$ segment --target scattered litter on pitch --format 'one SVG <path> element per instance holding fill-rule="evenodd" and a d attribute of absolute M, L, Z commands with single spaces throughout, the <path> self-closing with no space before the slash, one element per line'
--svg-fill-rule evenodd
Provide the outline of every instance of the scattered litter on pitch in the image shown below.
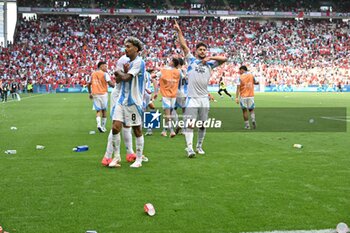
<path fill-rule="evenodd" d="M 303 145 L 299 144 L 293 144 L 293 147 L 296 148 L 300 149 L 303 148 Z"/>
<path fill-rule="evenodd" d="M 148 203 L 144 205 L 144 211 L 150 216 L 154 216 L 156 212 L 154 206 L 150 203 Z"/>
<path fill-rule="evenodd" d="M 79 152 L 88 151 L 89 149 L 88 145 L 81 145 L 83 146 L 78 146 L 73 148 L 74 153 L 75 152 Z"/>
<path fill-rule="evenodd" d="M 337 233 L 345 233 L 349 232 L 349 229 L 346 223 L 340 222 L 342 223 L 339 223 L 336 227 L 336 229 Z"/>
<path fill-rule="evenodd" d="M 15 154 L 18 152 L 15 150 L 6 150 L 5 153 L 8 154 Z"/>
<path fill-rule="evenodd" d="M 45 146 L 41 145 L 36 145 L 36 149 L 38 150 L 42 150 L 45 149 Z"/>

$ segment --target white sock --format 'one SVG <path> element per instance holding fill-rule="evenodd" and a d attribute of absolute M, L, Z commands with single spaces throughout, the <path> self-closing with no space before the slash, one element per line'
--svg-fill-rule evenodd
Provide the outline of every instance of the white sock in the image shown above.
<path fill-rule="evenodd" d="M 193 145 L 193 129 L 189 128 L 187 128 L 185 134 L 186 144 L 188 149 L 192 149 L 193 151 L 192 143 Z"/>
<path fill-rule="evenodd" d="M 131 127 L 127 128 L 123 127 L 123 136 L 124 142 L 127 152 L 127 154 L 134 154 L 133 148 L 132 131 Z"/>
<path fill-rule="evenodd" d="M 175 121 L 173 122 L 178 122 L 178 115 L 175 109 L 172 111 L 172 119 Z"/>
<path fill-rule="evenodd" d="M 245 122 L 245 126 L 249 126 L 249 121 L 243 121 Z"/>
<path fill-rule="evenodd" d="M 96 117 L 97 127 L 101 127 L 101 117 L 97 116 L 99 117 Z"/>
<path fill-rule="evenodd" d="M 16 93 L 17 99 L 19 101 L 21 101 L 21 99 L 18 93 Z"/>
<path fill-rule="evenodd" d="M 102 127 L 104 127 L 105 128 L 107 120 L 107 118 L 102 118 Z"/>
<path fill-rule="evenodd" d="M 253 113 L 250 115 L 251 117 L 252 122 L 255 122 L 255 113 Z"/>
<path fill-rule="evenodd" d="M 171 133 L 175 132 L 174 131 L 172 125 L 171 118 L 168 122 L 168 128 L 169 128 Z"/>
<path fill-rule="evenodd" d="M 143 135 L 140 137 L 136 137 L 136 153 L 137 159 L 142 161 L 143 150 L 144 146 L 144 137 Z"/>
<path fill-rule="evenodd" d="M 204 129 L 199 129 L 198 132 L 197 146 L 195 147 L 200 148 L 201 148 L 205 137 L 206 131 L 205 127 Z"/>
<path fill-rule="evenodd" d="M 163 126 L 163 131 L 161 132 L 167 132 L 168 128 L 168 124 L 167 124 Z"/>
<path fill-rule="evenodd" d="M 120 133 L 116 134 L 112 134 L 112 138 L 113 146 L 114 154 L 116 155 L 120 155 Z"/>
<path fill-rule="evenodd" d="M 112 131 L 111 129 L 108 137 L 108 138 L 106 150 L 105 155 L 106 158 L 111 158 L 113 153 L 113 142 L 112 135 Z"/>

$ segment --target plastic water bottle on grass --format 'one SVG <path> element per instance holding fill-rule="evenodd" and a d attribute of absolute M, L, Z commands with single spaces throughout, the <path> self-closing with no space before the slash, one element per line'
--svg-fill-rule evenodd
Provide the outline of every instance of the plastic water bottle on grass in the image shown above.
<path fill-rule="evenodd" d="M 18 152 L 15 150 L 6 150 L 5 153 L 8 154 L 15 154 Z"/>
<path fill-rule="evenodd" d="M 45 149 L 45 146 L 41 145 L 36 145 L 36 149 L 38 150 L 42 150 Z"/>
<path fill-rule="evenodd" d="M 296 148 L 300 149 L 303 148 L 303 145 L 299 144 L 294 144 L 293 147 Z"/>
<path fill-rule="evenodd" d="M 78 146 L 74 148 L 73 149 L 74 152 L 80 152 L 87 151 L 89 149 L 88 145 L 81 145 L 83 146 Z"/>

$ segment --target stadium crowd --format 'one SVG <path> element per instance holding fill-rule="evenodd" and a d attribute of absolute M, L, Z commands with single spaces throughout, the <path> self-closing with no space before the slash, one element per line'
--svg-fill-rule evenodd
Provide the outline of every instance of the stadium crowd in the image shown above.
<path fill-rule="evenodd" d="M 227 83 L 233 83 L 238 74 L 238 67 L 244 63 L 266 85 L 295 85 L 350 84 L 349 64 L 350 60 L 350 48 L 349 25 L 343 22 L 315 21 L 298 21 L 294 20 L 284 21 L 261 22 L 249 20 L 223 20 L 208 18 L 187 18 L 178 20 L 192 51 L 196 43 L 200 41 L 208 44 L 211 54 L 225 54 L 229 59 L 228 63 L 214 71 L 210 84 L 217 84 L 220 77 L 224 76 Z M 23 20 L 18 22 L 16 38 L 14 44 L 6 48 L 0 46 L 0 76 L 3 80 L 14 79 L 19 83 L 34 83 L 42 85 L 49 85 L 54 89 L 60 86 L 86 85 L 86 80 L 96 68 L 96 63 L 101 60 L 107 60 L 111 73 L 115 68 L 115 63 L 119 57 L 123 55 L 123 42 L 126 37 L 132 35 L 142 39 L 145 46 L 143 54 L 148 68 L 161 68 L 171 56 L 180 52 L 172 20 L 157 20 L 153 18 L 120 18 L 114 17 L 98 18 L 92 21 L 88 18 L 72 16 L 41 16 L 37 19 Z"/>

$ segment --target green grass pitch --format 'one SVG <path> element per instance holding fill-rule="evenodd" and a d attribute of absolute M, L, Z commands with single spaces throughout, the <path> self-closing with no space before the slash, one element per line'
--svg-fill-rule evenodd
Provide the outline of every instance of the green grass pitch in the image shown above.
<path fill-rule="evenodd" d="M 86 94 L 48 94 L 46 95 L 23 96 L 22 101 L 0 104 L 0 225 L 11 233 L 83 233 L 87 230 L 95 230 L 99 233 L 130 232 L 190 233 L 243 232 L 280 230 L 321 229 L 335 228 L 336 224 L 343 221 L 350 224 L 350 132 L 313 133 L 253 132 L 208 133 L 204 142 L 205 155 L 189 160 L 185 155 L 185 141 L 183 135 L 172 138 L 163 138 L 158 134 L 145 138 L 144 154 L 151 160 L 139 169 L 130 169 L 125 160 L 125 149 L 122 145 L 122 169 L 106 169 L 100 163 L 105 150 L 108 133 L 89 135 L 89 130 L 97 130 L 91 102 Z M 270 107 L 346 107 L 349 116 L 350 94 L 342 93 L 258 93 L 255 98 L 257 108 Z M 239 108 L 234 102 L 226 97 L 222 99 L 215 95 L 218 101 L 210 106 Z M 149 202 L 154 205 L 157 213 L 153 218 L 143 213 L 143 205 Z M 89 151 L 80 153 L 72 152 L 73 146 L 89 144 Z M 18 154 L 8 155 L 3 152 L 8 149 L 16 149 Z M 242 114 L 238 111 L 234 117 L 243 125 Z M 299 149 L 291 147 L 295 143 L 303 144 L 305 148 Z M 35 150 L 37 144 L 46 146 L 45 150 Z M 10 126 L 16 126 L 18 130 L 10 130 Z M 257 123 L 262 122 L 257 112 Z M 109 129 L 112 121 L 108 120 Z"/>

